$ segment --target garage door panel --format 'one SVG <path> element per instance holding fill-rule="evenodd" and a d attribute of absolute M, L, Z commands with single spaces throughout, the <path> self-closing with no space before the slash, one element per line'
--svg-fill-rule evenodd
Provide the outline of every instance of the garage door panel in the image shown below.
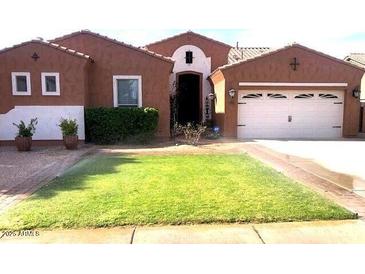
<path fill-rule="evenodd" d="M 317 117 L 314 115 L 301 115 L 299 116 L 293 115 L 291 124 L 293 125 L 297 124 L 301 125 L 300 124 L 306 125 L 304 124 L 309 124 L 313 127 L 315 121 L 315 125 L 338 125 L 340 118 L 340 116 L 339 115 L 329 116 L 317 116 Z M 316 121 L 313 120 L 317 119 L 316 120 Z"/>
<path fill-rule="evenodd" d="M 340 91 L 316 91 L 318 92 L 296 91 L 294 94 L 293 91 L 280 92 L 280 94 L 285 95 L 288 99 L 275 99 L 267 95 L 274 92 L 267 91 L 259 93 L 263 95 L 258 99 L 245 99 L 241 97 L 238 107 L 238 124 L 243 126 L 238 128 L 238 138 L 336 138 L 342 136 L 343 108 L 343 103 L 344 93 Z M 306 93 L 314 94 L 307 99 L 298 99 L 294 97 L 298 94 L 303 94 Z M 336 98 L 328 98 L 330 97 L 338 97 Z"/>
<path fill-rule="evenodd" d="M 246 127 L 238 127 L 238 136 L 245 136 L 245 138 L 265 138 L 269 135 L 273 137 L 270 138 L 280 138 L 287 133 L 287 129 L 285 128 L 263 128 L 257 127 L 252 128 Z"/>

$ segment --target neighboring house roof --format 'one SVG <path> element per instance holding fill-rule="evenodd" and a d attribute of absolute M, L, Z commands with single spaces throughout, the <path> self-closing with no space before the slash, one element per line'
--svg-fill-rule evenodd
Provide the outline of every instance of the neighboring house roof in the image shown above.
<path fill-rule="evenodd" d="M 345 61 L 326 54 L 312 49 L 304 46 L 297 43 L 293 43 L 284 47 L 269 51 L 265 52 L 260 55 L 243 60 L 233 63 L 224 65 L 219 67 L 214 71 L 213 71 L 211 75 L 213 75 L 216 71 L 221 70 L 223 70 L 229 68 L 248 62 L 253 61 L 257 59 L 272 55 L 290 48 L 295 47 L 303 49 L 310 52 L 332 60 L 337 62 L 360 70 L 365 71 L 365 69 L 358 66 Z"/>
<path fill-rule="evenodd" d="M 351 54 L 347 56 L 343 59 L 346 61 L 352 64 L 359 66 L 363 68 L 365 68 L 365 53 L 349 53 Z"/>
<path fill-rule="evenodd" d="M 170 58 L 143 48 L 136 47 L 134 46 L 117 40 L 88 30 L 82 30 L 80 31 L 75 32 L 53 39 L 49 41 L 54 42 L 55 42 L 64 40 L 68 38 L 76 36 L 82 34 L 86 34 L 99 38 L 104 39 L 115 44 L 132 49 L 133 50 L 140 52 L 159 59 L 165 61 L 173 63 L 175 62 Z"/>
<path fill-rule="evenodd" d="M 161 40 L 145 45 L 143 48 L 147 48 L 152 45 L 159 44 L 170 40 L 175 39 L 182 36 L 189 35 L 193 35 L 201 38 L 221 45 L 225 47 L 229 47 L 231 48 L 232 46 L 216 40 L 205 36 L 194 32 L 189 30 L 189 31 L 178 34 Z"/>
<path fill-rule="evenodd" d="M 236 48 L 231 48 L 228 55 L 228 64 L 230 64 L 256 57 L 273 50 L 272 48 L 266 47 L 234 47 Z"/>
<path fill-rule="evenodd" d="M 91 61 L 93 61 L 93 59 L 88 55 L 66 47 L 60 45 L 55 43 L 47 42 L 49 41 L 37 40 L 32 40 L 24 42 L 20 44 L 19 44 L 0 50 L 0 54 L 1 54 L 14 49 L 17 48 L 28 45 L 29 44 L 39 44 L 47 46 L 63 52 L 77 57 L 88 59 Z"/>

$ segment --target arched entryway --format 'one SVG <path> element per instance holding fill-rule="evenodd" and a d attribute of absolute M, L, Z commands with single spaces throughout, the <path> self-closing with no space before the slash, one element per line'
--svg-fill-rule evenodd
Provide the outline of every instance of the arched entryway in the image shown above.
<path fill-rule="evenodd" d="M 176 102 L 177 112 L 177 122 L 180 124 L 185 124 L 189 122 L 196 123 L 200 123 L 202 119 L 201 95 L 202 83 L 202 74 L 195 72 L 182 72 L 176 74 L 177 84 Z"/>

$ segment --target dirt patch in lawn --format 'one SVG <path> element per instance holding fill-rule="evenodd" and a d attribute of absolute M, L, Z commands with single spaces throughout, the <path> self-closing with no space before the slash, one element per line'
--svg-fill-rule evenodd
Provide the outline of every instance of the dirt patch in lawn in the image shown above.
<path fill-rule="evenodd" d="M 244 145 L 251 142 L 241 142 L 236 140 L 224 139 L 218 140 L 202 140 L 198 146 L 188 145 L 181 142 L 173 142 L 171 141 L 156 143 L 149 145 L 142 146 L 140 145 L 129 145 L 107 146 L 99 146 L 99 152 L 101 153 L 110 154 L 114 153 L 118 154 L 141 155 L 157 155 L 180 154 L 199 154 L 234 153 L 241 153 L 245 152 Z"/>

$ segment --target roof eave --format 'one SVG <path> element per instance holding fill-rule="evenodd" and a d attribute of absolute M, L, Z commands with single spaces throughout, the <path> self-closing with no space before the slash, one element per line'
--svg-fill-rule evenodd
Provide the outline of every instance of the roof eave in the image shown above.
<path fill-rule="evenodd" d="M 180 33 L 167 38 L 156 41 L 143 46 L 147 48 L 150 46 L 162 43 L 170 40 L 175 39 L 179 37 L 184 35 L 191 34 L 201 37 L 203 39 L 211 41 L 221 45 L 222 46 L 230 48 L 232 48 L 232 46 L 225 43 L 208 37 L 198 33 L 191 31 L 185 31 L 187 32 Z"/>
<path fill-rule="evenodd" d="M 43 41 L 39 40 L 31 40 L 25 42 L 8 47 L 1 50 L 0 49 L 0 54 L 13 50 L 17 48 L 25 46 L 29 44 L 38 44 L 46 46 L 62 52 L 70 55 L 76 57 L 91 61 L 91 62 L 95 61 L 88 55 L 72 49 L 70 48 L 64 47 L 58 44 Z"/>
<path fill-rule="evenodd" d="M 253 61 L 255 61 L 258 59 L 266 57 L 288 49 L 291 48 L 296 47 L 313 53 L 332 60 L 337 62 L 365 72 L 365 68 L 361 68 L 358 66 L 352 64 L 343 60 L 339 59 L 324 53 L 315 50 L 296 43 L 289 45 L 263 54 L 255 57 L 240 61 L 237 62 L 232 64 L 227 64 L 219 67 L 216 69 L 223 70 L 228 69 L 236 66 L 239 65 Z"/>
<path fill-rule="evenodd" d="M 149 50 L 143 49 L 120 41 L 91 31 L 86 30 L 83 30 L 75 32 L 59 37 L 58 37 L 48 41 L 54 42 L 55 41 L 60 41 L 73 37 L 77 35 L 86 34 L 91 35 L 95 37 L 103 39 L 118 45 L 128 48 L 147 55 L 158 59 L 166 62 L 174 64 L 174 61 L 170 58 L 156 53 Z"/>

